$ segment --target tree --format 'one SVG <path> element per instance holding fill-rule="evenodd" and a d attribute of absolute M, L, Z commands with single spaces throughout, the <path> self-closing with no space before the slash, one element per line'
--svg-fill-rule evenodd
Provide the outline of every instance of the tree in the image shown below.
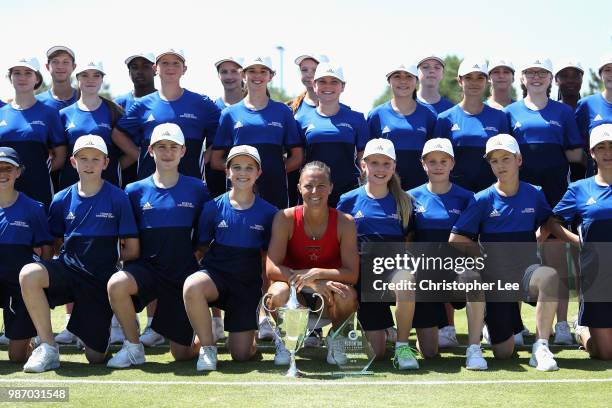
<path fill-rule="evenodd" d="M 603 82 L 599 76 L 591 69 L 589 69 L 589 77 L 590 75 L 588 87 L 589 89 L 586 95 L 583 96 L 586 96 L 591 95 L 599 92 L 603 90 L 604 87 Z"/>
<path fill-rule="evenodd" d="M 284 103 L 294 98 L 294 96 L 291 96 L 287 94 L 285 90 L 274 86 L 271 86 L 267 89 L 269 89 L 270 97 L 272 100 L 278 101 Z"/>

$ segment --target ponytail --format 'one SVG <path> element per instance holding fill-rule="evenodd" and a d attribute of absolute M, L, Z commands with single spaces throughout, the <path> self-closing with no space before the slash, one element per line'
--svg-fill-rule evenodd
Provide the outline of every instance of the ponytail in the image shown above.
<path fill-rule="evenodd" d="M 410 223 L 410 218 L 412 214 L 412 201 L 410 196 L 406 192 L 402 190 L 399 176 L 395 172 L 387 184 L 389 190 L 395 200 L 397 208 L 397 213 L 401 221 L 403 230 L 407 230 Z"/>
<path fill-rule="evenodd" d="M 288 102 L 287 101 L 287 105 L 292 109 L 294 116 L 302 103 L 304 99 L 307 94 L 307 90 L 305 90 L 294 99 Z"/>

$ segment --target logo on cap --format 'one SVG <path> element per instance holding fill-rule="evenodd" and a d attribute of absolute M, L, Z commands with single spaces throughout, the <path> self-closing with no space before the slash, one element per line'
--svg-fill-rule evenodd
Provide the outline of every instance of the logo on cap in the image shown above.
<path fill-rule="evenodd" d="M 21 62 L 27 63 L 29 61 L 25 58 L 23 58 L 18 61 Z"/>
<path fill-rule="evenodd" d="M 442 147 L 444 146 L 440 143 L 438 144 L 437 144 L 433 147 L 440 149 L 444 148 Z"/>
<path fill-rule="evenodd" d="M 86 144 L 86 145 L 93 146 L 94 144 L 93 140 L 89 140 Z"/>
<path fill-rule="evenodd" d="M 257 57 L 255 60 L 255 61 L 262 62 L 263 62 L 262 58 L 261 57 Z"/>
<path fill-rule="evenodd" d="M 381 150 L 380 151 L 384 150 L 384 148 L 382 144 L 380 144 L 377 146 L 377 150 Z"/>
<path fill-rule="evenodd" d="M 166 137 L 171 136 L 170 132 L 166 130 L 166 131 L 161 135 Z"/>
<path fill-rule="evenodd" d="M 533 63 L 537 64 L 541 64 L 540 60 L 537 60 Z"/>
<path fill-rule="evenodd" d="M 479 69 L 480 68 L 478 64 L 474 64 L 472 68 Z"/>
<path fill-rule="evenodd" d="M 334 73 L 334 69 L 332 68 L 330 68 L 325 72 L 330 73 Z"/>

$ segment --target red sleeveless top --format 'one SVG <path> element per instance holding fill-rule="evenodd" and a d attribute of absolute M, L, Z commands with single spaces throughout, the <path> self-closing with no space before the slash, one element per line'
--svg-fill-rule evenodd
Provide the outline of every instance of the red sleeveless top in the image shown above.
<path fill-rule="evenodd" d="M 321 239 L 313 240 L 305 234 L 304 228 L 303 205 L 295 207 L 294 213 L 293 234 L 287 245 L 286 257 L 283 264 L 292 269 L 307 269 L 316 267 L 329 269 L 340 268 L 342 264 L 340 252 L 340 245 L 337 233 L 337 211 L 333 208 L 329 208 L 328 224 L 325 232 Z"/>

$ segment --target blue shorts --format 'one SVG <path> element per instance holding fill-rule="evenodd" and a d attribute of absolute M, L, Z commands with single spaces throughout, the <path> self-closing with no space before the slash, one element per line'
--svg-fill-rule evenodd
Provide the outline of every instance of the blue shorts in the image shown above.
<path fill-rule="evenodd" d="M 36 330 L 31 320 L 28 312 L 23 300 L 19 285 L 11 282 L 7 282 L 3 279 L 0 279 L 0 305 L 3 309 L 4 328 L 6 337 L 12 340 L 25 340 L 36 336 Z"/>
<path fill-rule="evenodd" d="M 612 328 L 612 302 L 581 302 L 579 312 L 578 325 L 596 328 Z"/>
<path fill-rule="evenodd" d="M 151 326 L 154 330 L 174 342 L 186 346 L 192 346 L 194 333 L 188 318 L 183 301 L 183 286 L 185 279 L 194 271 L 188 270 L 178 275 L 179 279 L 170 279 L 154 266 L 145 261 L 136 261 L 125 266 L 123 270 L 131 275 L 136 281 L 138 288 L 138 294 L 131 297 L 137 313 L 141 311 L 152 301 L 157 299 L 157 306 Z"/>
<path fill-rule="evenodd" d="M 108 298 L 106 285 L 87 276 L 84 272 L 67 265 L 59 259 L 39 262 L 47 269 L 49 277 L 49 286 L 45 291 L 49 304 L 51 308 L 73 302 L 74 306 L 67 328 L 71 332 L 83 341 L 86 346 L 100 353 L 106 353 L 110 334 L 110 327 L 113 314 Z"/>

